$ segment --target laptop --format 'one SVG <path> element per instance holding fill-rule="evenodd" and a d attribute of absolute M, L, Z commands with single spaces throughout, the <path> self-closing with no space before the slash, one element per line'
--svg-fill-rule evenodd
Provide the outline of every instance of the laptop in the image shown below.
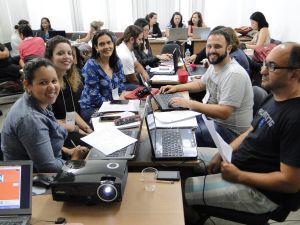
<path fill-rule="evenodd" d="M 66 37 L 66 33 L 65 30 L 52 30 L 50 31 L 49 32 L 49 39 L 55 36 L 59 35 L 65 37 Z"/>
<path fill-rule="evenodd" d="M 195 38 L 203 40 L 207 40 L 208 37 L 211 31 L 211 28 L 197 27 L 198 28 L 193 28 L 193 38 Z"/>
<path fill-rule="evenodd" d="M 0 224 L 7 221 L 7 224 L 18 224 L 23 225 L 28 224 L 31 217 L 32 211 L 32 174 L 33 166 L 32 161 L 28 160 L 29 161 L 0 161 Z"/>
<path fill-rule="evenodd" d="M 183 99 L 183 95 L 179 93 L 161 94 L 159 94 L 153 95 L 151 91 L 151 86 L 144 80 L 142 76 L 140 76 L 142 83 L 148 90 L 150 94 L 153 98 L 157 105 L 160 111 L 166 111 L 183 110 L 189 110 L 186 108 L 170 106 L 169 104 L 169 100 L 170 102 L 171 98 L 178 97 L 182 97 Z"/>
<path fill-rule="evenodd" d="M 158 160 L 181 160 L 196 159 L 198 154 L 197 151 L 197 146 L 195 134 L 193 128 L 157 128 L 155 123 L 155 119 L 152 107 L 151 102 L 150 96 L 148 96 L 146 101 L 145 118 L 149 136 L 150 143 L 152 149 L 153 157 Z"/>
<path fill-rule="evenodd" d="M 168 41 L 169 41 L 186 40 L 188 37 L 188 28 L 169 28 L 169 36 Z"/>
<path fill-rule="evenodd" d="M 150 71 L 152 75 L 175 75 L 178 69 L 178 49 L 176 48 L 175 47 L 172 53 L 172 60 L 164 62 L 167 66 L 164 66 L 160 65 L 159 67 L 155 68 L 151 68 Z"/>
<path fill-rule="evenodd" d="M 91 149 L 87 157 L 85 158 L 88 160 L 94 160 L 107 159 L 111 159 L 130 160 L 135 158 L 137 149 L 137 142 L 134 143 L 126 147 L 112 153 L 108 155 L 106 155 L 94 148 Z M 125 134 L 137 139 L 139 139 L 140 130 L 120 130 Z"/>

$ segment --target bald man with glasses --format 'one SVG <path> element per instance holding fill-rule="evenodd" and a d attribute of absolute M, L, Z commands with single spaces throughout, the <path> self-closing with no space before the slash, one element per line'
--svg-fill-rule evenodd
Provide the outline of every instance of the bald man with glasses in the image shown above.
<path fill-rule="evenodd" d="M 294 204 L 299 204 L 300 194 L 300 140 L 299 136 L 300 130 L 300 47 L 298 43 L 289 42 L 276 46 L 269 54 L 261 70 L 262 78 L 262 86 L 266 89 L 272 92 L 264 101 L 254 119 L 251 126 L 248 131 L 241 135 L 230 144 L 233 150 L 231 162 L 227 162 L 223 161 L 218 153 L 213 156 L 207 167 L 208 176 L 196 177 L 188 178 L 185 186 L 185 195 L 188 205 L 203 205 L 219 207 L 258 214 L 270 212 L 276 209 L 279 205 L 288 208 Z M 206 186 L 205 191 L 202 186 Z"/>

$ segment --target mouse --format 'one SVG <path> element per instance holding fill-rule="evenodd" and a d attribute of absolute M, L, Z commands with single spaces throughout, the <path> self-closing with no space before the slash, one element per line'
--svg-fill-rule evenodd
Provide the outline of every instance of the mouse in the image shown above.
<path fill-rule="evenodd" d="M 52 183 L 52 178 L 46 175 L 42 174 L 38 174 L 33 177 L 33 186 L 39 187 L 43 187 L 46 188 L 50 187 L 51 181 Z"/>

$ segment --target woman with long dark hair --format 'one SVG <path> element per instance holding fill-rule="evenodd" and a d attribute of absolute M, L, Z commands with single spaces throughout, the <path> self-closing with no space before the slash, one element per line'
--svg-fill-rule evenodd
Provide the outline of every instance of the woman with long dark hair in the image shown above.
<path fill-rule="evenodd" d="M 111 32 L 105 30 L 101 30 L 96 33 L 93 38 L 92 43 L 92 56 L 86 63 L 82 70 L 82 74 L 85 80 L 84 88 L 80 99 L 81 113 L 82 118 L 87 122 L 89 122 L 92 114 L 99 109 L 104 101 L 111 101 L 115 96 L 113 95 L 119 95 L 126 89 L 123 83 L 124 79 L 123 66 L 120 61 L 117 55 L 116 51 L 116 47 L 112 37 Z"/>

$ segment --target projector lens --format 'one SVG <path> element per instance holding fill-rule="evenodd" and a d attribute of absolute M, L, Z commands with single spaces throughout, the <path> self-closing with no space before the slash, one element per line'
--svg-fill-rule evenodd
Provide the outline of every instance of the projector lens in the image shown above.
<path fill-rule="evenodd" d="M 117 190 L 114 185 L 110 184 L 112 183 L 108 181 L 107 183 L 105 182 L 104 182 L 98 187 L 97 192 L 98 197 L 103 201 L 108 202 L 114 201 L 117 197 L 118 193 Z"/>

